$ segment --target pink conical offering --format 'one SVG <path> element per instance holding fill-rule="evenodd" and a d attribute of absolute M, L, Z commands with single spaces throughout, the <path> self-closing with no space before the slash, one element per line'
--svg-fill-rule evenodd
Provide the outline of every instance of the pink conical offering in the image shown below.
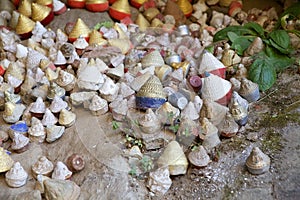
<path fill-rule="evenodd" d="M 215 101 L 223 105 L 227 105 L 229 103 L 231 96 L 232 93 L 231 88 L 232 86 L 230 82 L 215 75 L 205 72 L 205 78 L 202 79 L 203 83 L 201 91 L 202 93 L 202 98 L 209 99 L 210 99 L 213 101 Z"/>
<path fill-rule="evenodd" d="M 218 76 L 224 79 L 225 78 L 226 68 L 223 63 L 218 60 L 213 54 L 207 51 L 204 51 L 202 55 L 202 58 L 199 67 L 199 74 L 204 75 L 205 72 L 209 72 L 210 73 Z"/>

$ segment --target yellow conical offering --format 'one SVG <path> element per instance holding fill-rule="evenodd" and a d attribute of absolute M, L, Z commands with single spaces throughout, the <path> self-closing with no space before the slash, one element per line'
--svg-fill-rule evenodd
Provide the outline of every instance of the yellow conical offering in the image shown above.
<path fill-rule="evenodd" d="M 99 31 L 95 30 L 94 30 L 90 33 L 89 40 L 89 44 L 90 46 L 95 45 L 106 45 L 108 43 L 107 40 L 104 39 Z"/>
<path fill-rule="evenodd" d="M 36 3 L 32 3 L 32 18 L 34 21 L 38 21 L 42 23 L 41 24 L 45 25 L 44 26 L 48 24 L 53 20 L 54 16 L 54 15 L 51 8 L 47 6 L 38 4 Z"/>
<path fill-rule="evenodd" d="M 31 8 L 31 0 L 22 0 L 19 5 L 18 10 L 19 13 L 22 14 L 27 17 L 30 17 L 32 13 Z"/>
<path fill-rule="evenodd" d="M 186 17 L 190 17 L 193 11 L 193 9 L 192 4 L 188 1 L 190 0 L 178 0 L 177 3 L 179 7 L 183 12 Z"/>
<path fill-rule="evenodd" d="M 31 32 L 35 26 L 35 22 L 33 21 L 29 18 L 22 14 L 20 14 L 19 17 L 18 22 L 16 26 L 16 33 L 19 34 L 22 39 L 26 39 L 30 37 L 31 36 Z"/>
<path fill-rule="evenodd" d="M 150 24 L 144 16 L 140 13 L 139 13 L 135 22 L 139 27 L 139 28 L 141 31 L 145 31 L 149 26 L 150 28 Z"/>
<path fill-rule="evenodd" d="M 52 8 L 53 6 L 53 0 L 36 0 L 35 2 L 40 5 L 42 5 Z"/>
<path fill-rule="evenodd" d="M 88 26 L 80 19 L 82 18 L 78 18 L 77 21 L 69 35 L 69 40 L 70 42 L 74 42 L 75 40 L 81 36 L 85 38 L 88 42 L 89 38 L 90 30 Z"/>
<path fill-rule="evenodd" d="M 14 163 L 14 162 L 10 156 L 6 153 L 4 149 L 0 147 L 0 173 L 5 172 L 9 170 L 10 170 Z"/>

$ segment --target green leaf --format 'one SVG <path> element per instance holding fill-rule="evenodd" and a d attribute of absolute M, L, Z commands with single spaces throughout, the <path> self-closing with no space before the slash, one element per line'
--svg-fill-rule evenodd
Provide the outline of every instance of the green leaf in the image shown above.
<path fill-rule="evenodd" d="M 270 63 L 268 59 L 267 59 L 260 58 L 256 59 L 250 67 L 249 74 L 249 79 L 254 82 L 258 84 L 261 91 L 264 91 L 268 89 L 275 83 L 276 79 L 276 72 L 274 67 L 273 69 L 272 63 Z"/>
<path fill-rule="evenodd" d="M 244 27 L 254 30 L 258 35 L 259 37 L 264 38 L 265 36 L 264 32 L 265 34 L 265 32 L 263 28 L 264 27 L 262 27 L 258 24 L 254 22 L 250 22 L 246 24 L 245 23 Z"/>
<path fill-rule="evenodd" d="M 271 39 L 270 38 L 269 42 L 271 46 L 272 46 L 276 49 L 283 54 L 288 54 L 292 51 L 291 50 L 290 48 L 284 48 L 280 46 Z"/>
<path fill-rule="evenodd" d="M 243 36 L 240 37 L 236 38 L 238 39 L 235 39 L 231 46 L 232 49 L 236 50 L 236 51 L 240 56 L 243 55 L 244 51 L 248 48 L 251 43 L 251 42 L 247 37 Z"/>
<path fill-rule="evenodd" d="M 235 26 L 229 26 L 219 31 L 214 35 L 213 42 L 215 42 L 223 40 L 227 40 L 229 39 L 227 33 L 229 32 L 233 32 L 239 36 L 248 35 L 256 35 L 255 32 L 249 29 L 242 26 L 237 26 L 237 25 Z"/>
<path fill-rule="evenodd" d="M 274 42 L 279 46 L 285 49 L 286 47 L 287 49 L 290 45 L 290 38 L 288 34 L 285 30 L 276 30 L 269 33 L 269 36 L 273 42 Z"/>
<path fill-rule="evenodd" d="M 291 58 L 286 55 L 281 54 L 275 49 L 269 46 L 266 46 L 265 52 L 266 50 L 266 54 L 269 58 L 267 59 L 271 62 L 272 66 L 274 66 L 276 71 L 279 72 L 287 68 L 292 65 L 295 61 L 295 58 Z"/>
<path fill-rule="evenodd" d="M 230 41 L 233 42 L 239 37 L 236 33 L 232 32 L 228 32 L 227 35 Z"/>

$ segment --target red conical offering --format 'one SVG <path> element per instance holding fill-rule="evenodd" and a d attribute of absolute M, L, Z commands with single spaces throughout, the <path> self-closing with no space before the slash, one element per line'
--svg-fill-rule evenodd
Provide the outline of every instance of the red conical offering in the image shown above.
<path fill-rule="evenodd" d="M 53 9 L 53 0 L 35 0 L 35 3 L 46 6 L 52 9 Z"/>
<path fill-rule="evenodd" d="M 109 4 L 110 3 L 106 0 L 86 0 L 86 4 L 85 5 L 87 9 L 88 10 L 94 12 L 100 12 L 108 10 Z"/>
<path fill-rule="evenodd" d="M 68 6 L 72 8 L 84 8 L 85 6 L 86 0 L 68 0 L 67 3 Z"/>

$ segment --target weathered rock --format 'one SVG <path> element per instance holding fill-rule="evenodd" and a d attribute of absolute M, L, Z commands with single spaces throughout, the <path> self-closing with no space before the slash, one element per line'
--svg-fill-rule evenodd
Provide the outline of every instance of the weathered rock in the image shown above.
<path fill-rule="evenodd" d="M 207 166 L 210 161 L 210 158 L 205 149 L 202 145 L 200 146 L 195 150 L 190 152 L 188 156 L 189 161 L 194 165 L 198 167 L 203 167 Z"/>
<path fill-rule="evenodd" d="M 49 179 L 44 181 L 45 191 L 45 198 L 48 200 L 70 200 L 70 199 L 74 200 L 78 199 L 78 198 L 80 194 L 80 187 L 73 182 L 71 181 L 65 180 L 61 180 Z"/>
<path fill-rule="evenodd" d="M 39 190 L 31 190 L 33 191 L 25 192 L 21 193 L 13 197 L 15 198 L 12 199 L 17 200 L 42 200 L 42 198 L 41 194 Z"/>
<path fill-rule="evenodd" d="M 169 176 L 170 176 L 169 170 L 168 167 L 162 167 L 153 172 L 150 172 L 148 182 L 147 184 L 150 190 L 157 195 L 164 195 L 169 189 L 171 187 L 172 181 Z"/>

